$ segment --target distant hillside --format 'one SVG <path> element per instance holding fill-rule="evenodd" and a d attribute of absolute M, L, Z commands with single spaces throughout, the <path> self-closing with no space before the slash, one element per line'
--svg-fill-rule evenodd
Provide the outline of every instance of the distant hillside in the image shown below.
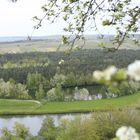
<path fill-rule="evenodd" d="M 56 51 L 58 48 L 60 44 L 60 42 L 61 36 L 59 35 L 57 36 L 51 36 L 37 37 L 33 37 L 31 41 L 27 40 L 27 37 L 0 37 L 0 52 L 1 54 L 8 53 L 15 53 L 32 52 L 47 52 Z M 86 44 L 84 46 L 85 49 L 92 49 L 99 48 L 99 43 L 104 43 L 105 45 L 106 46 L 110 48 L 114 47 L 114 45 L 111 41 L 112 37 L 110 34 L 110 36 L 106 35 L 105 36 L 103 39 L 96 35 L 87 35 L 85 36 L 86 40 Z M 127 39 L 123 44 L 120 49 L 122 48 L 131 49 L 139 49 L 140 47 L 139 47 L 132 42 L 132 41 Z M 68 49 L 68 47 L 64 46 L 61 45 L 60 50 L 63 51 Z M 81 41 L 80 41 L 76 43 L 79 47 L 81 46 L 83 42 Z"/>

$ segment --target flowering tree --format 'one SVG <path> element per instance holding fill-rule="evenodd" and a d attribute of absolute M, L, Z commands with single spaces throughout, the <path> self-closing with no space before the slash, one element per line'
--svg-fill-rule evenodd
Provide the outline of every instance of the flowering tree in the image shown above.
<path fill-rule="evenodd" d="M 89 93 L 87 89 L 83 88 L 84 89 L 78 89 L 76 86 L 74 93 L 74 99 L 77 100 L 88 100 L 89 96 Z"/>
<path fill-rule="evenodd" d="M 131 127 L 123 126 L 117 130 L 116 135 L 120 140 L 139 140 L 139 138 L 138 134 L 137 134 L 135 129 Z"/>
<path fill-rule="evenodd" d="M 59 18 L 63 20 L 66 24 L 66 27 L 64 27 L 64 31 L 70 34 L 70 36 L 62 36 L 62 44 L 66 44 L 69 45 L 74 46 L 75 42 L 78 40 L 82 39 L 84 45 L 84 32 L 89 29 L 98 31 L 98 32 L 102 38 L 103 37 L 102 33 L 99 30 L 100 26 L 97 25 L 100 24 L 104 26 L 108 26 L 112 28 L 116 29 L 116 35 L 113 40 L 113 43 L 117 43 L 116 49 L 118 49 L 120 46 L 124 41 L 126 37 L 131 37 L 134 41 L 135 43 L 139 43 L 137 37 L 136 39 L 134 33 L 139 33 L 140 27 L 140 23 L 139 25 L 140 19 L 140 3 L 139 1 L 131 0 L 52 0 L 48 0 L 45 5 L 41 6 L 44 13 L 44 17 L 39 17 L 35 16 L 34 18 L 37 23 L 35 27 L 36 30 L 42 26 L 42 21 L 45 19 L 51 23 L 55 22 L 55 20 Z M 11 1 L 15 2 L 18 0 L 13 0 Z M 81 47 L 83 46 L 82 44 Z"/>
<path fill-rule="evenodd" d="M 136 60 L 135 62 L 127 66 L 129 67 L 126 69 L 120 69 L 120 70 L 113 66 L 112 66 L 108 68 L 103 71 L 94 71 L 93 75 L 94 79 L 102 83 L 110 84 L 110 82 L 112 83 L 113 81 L 118 82 L 125 80 L 133 80 L 139 82 L 140 80 L 140 60 Z"/>
<path fill-rule="evenodd" d="M 104 84 L 108 86 L 109 87 L 116 87 L 116 91 L 117 90 L 121 87 L 122 84 L 123 88 L 125 85 L 127 89 L 130 94 L 131 92 L 128 87 L 131 86 L 131 82 L 133 84 L 134 81 L 134 84 L 138 83 L 139 86 L 137 87 L 138 91 L 140 87 L 139 83 L 140 81 L 140 60 L 136 60 L 135 62 L 129 65 L 127 69 L 117 69 L 117 68 L 113 66 L 109 67 L 106 69 L 102 71 L 94 71 L 93 76 L 94 80 L 102 84 Z M 128 83 L 128 86 L 126 86 L 126 83 Z"/>

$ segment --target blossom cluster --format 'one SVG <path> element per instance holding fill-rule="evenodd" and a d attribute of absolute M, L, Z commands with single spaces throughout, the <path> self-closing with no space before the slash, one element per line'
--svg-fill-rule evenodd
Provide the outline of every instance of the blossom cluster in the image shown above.
<path fill-rule="evenodd" d="M 136 81 L 140 81 L 140 60 L 136 60 L 136 61 L 128 66 L 127 75 L 132 79 Z"/>
<path fill-rule="evenodd" d="M 63 63 L 66 62 L 62 59 L 59 61 L 59 65 L 65 64 Z"/>
<path fill-rule="evenodd" d="M 135 129 L 131 127 L 123 126 L 117 130 L 116 135 L 119 139 L 120 140 L 139 140 L 139 138 L 138 134 L 137 134 Z"/>
<path fill-rule="evenodd" d="M 111 66 L 109 67 L 103 71 L 96 71 L 93 73 L 93 77 L 98 81 L 103 79 L 107 81 L 111 80 L 111 77 L 116 73 L 117 69 L 115 66 Z"/>
<path fill-rule="evenodd" d="M 116 82 L 118 80 L 123 80 L 130 79 L 135 81 L 138 82 L 140 81 L 140 60 L 136 60 L 135 62 L 127 66 L 129 67 L 125 70 L 120 70 L 115 67 L 116 66 L 111 66 L 106 69 L 102 71 L 94 71 L 93 76 L 96 81 L 102 81 L 100 80 L 110 81 L 115 80 L 112 78 L 115 78 Z"/>

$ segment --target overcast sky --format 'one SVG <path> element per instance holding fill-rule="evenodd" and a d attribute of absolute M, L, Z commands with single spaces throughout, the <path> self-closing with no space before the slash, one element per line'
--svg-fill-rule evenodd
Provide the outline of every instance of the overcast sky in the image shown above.
<path fill-rule="evenodd" d="M 41 10 L 41 6 L 46 3 L 47 0 L 18 0 L 18 2 L 16 3 L 9 2 L 8 0 L 0 0 L 0 36 L 24 36 L 31 35 L 32 31 L 33 31 L 33 27 L 35 24 L 35 23 L 32 19 L 32 17 L 37 16 L 41 16 L 43 14 Z M 64 25 L 65 24 L 61 21 L 59 21 L 56 23 L 51 25 L 47 24 L 44 21 L 43 27 L 36 31 L 35 32 L 33 35 L 36 36 L 42 36 L 59 34 L 63 34 L 62 28 Z M 103 33 L 107 33 L 107 30 L 101 27 L 100 26 L 100 31 Z M 88 31 L 87 34 L 91 33 L 89 34 L 96 33 L 94 32 Z"/>
<path fill-rule="evenodd" d="M 12 3 L 7 0 L 0 0 L 0 36 L 27 36 L 27 34 L 31 34 L 33 30 L 33 25 L 34 27 L 35 23 L 31 18 L 37 15 L 41 16 L 42 14 L 41 7 L 44 3 L 45 5 L 46 0 L 20 0 L 16 3 Z M 62 33 L 62 25 L 59 21 L 57 24 L 52 25 L 48 25 L 44 24 L 43 28 L 39 29 L 40 30 L 35 31 L 34 35 L 42 36 L 45 35 L 50 35 Z"/>

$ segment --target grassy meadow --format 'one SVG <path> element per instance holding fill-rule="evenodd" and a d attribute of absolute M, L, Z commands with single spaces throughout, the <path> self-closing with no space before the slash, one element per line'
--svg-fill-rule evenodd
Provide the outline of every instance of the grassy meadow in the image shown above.
<path fill-rule="evenodd" d="M 46 114 L 64 113 L 71 113 L 76 112 L 74 113 L 85 112 L 104 111 L 111 110 L 119 108 L 132 107 L 134 108 L 139 107 L 140 99 L 140 92 L 137 93 L 132 95 L 109 99 L 104 99 L 93 101 L 82 101 L 64 102 L 49 102 L 41 103 L 41 104 L 35 101 L 21 100 L 15 100 L 1 99 L 0 102 L 0 115 L 7 115 L 30 114 Z"/>

